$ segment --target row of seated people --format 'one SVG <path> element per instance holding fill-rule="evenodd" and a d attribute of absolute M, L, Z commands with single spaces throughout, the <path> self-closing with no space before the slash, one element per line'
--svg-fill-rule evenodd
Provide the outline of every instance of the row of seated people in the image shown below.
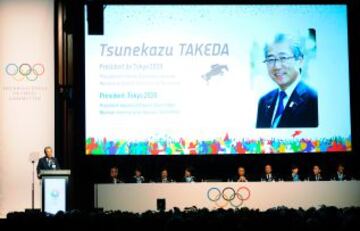
<path fill-rule="evenodd" d="M 232 179 L 228 179 L 228 181 L 237 182 L 260 181 L 268 182 L 279 181 L 328 181 L 326 180 L 340 181 L 353 180 L 345 172 L 345 168 L 343 164 L 338 165 L 335 172 L 332 177 L 326 177 L 322 175 L 321 169 L 319 165 L 314 165 L 312 169 L 312 174 L 307 177 L 302 176 L 298 166 L 292 166 L 290 173 L 284 177 L 279 177 L 273 173 L 272 167 L 270 164 L 266 164 L 264 168 L 264 172 L 260 179 L 254 179 L 249 177 L 246 173 L 245 167 L 239 166 L 237 170 L 237 175 Z M 147 182 L 152 183 L 156 182 L 161 183 L 170 183 L 176 181 L 170 177 L 167 169 L 162 169 L 159 177 L 155 180 L 147 180 L 142 174 L 141 169 L 137 168 L 135 169 L 134 174 L 130 179 L 125 180 L 119 177 L 119 169 L 115 166 L 110 169 L 110 179 L 108 183 L 145 183 Z M 192 173 L 192 168 L 185 168 L 183 176 L 179 182 L 200 182 L 205 180 L 198 180 Z"/>

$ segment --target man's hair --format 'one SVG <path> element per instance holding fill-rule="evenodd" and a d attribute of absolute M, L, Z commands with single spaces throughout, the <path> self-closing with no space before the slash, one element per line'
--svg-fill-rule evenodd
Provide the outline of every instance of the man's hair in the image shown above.
<path fill-rule="evenodd" d="M 295 164 L 291 166 L 291 169 L 299 169 L 298 165 L 295 165 Z"/>
<path fill-rule="evenodd" d="M 339 163 L 338 162 L 337 167 L 341 167 L 339 166 L 344 167 L 345 167 L 343 163 Z"/>
<path fill-rule="evenodd" d="M 287 42 L 289 43 L 291 49 L 295 59 L 297 60 L 304 57 L 303 50 L 302 46 L 299 40 L 293 36 L 282 33 L 278 33 L 280 34 L 275 35 L 275 37 L 272 44 L 277 44 Z M 265 59 L 267 58 L 269 50 L 269 44 L 265 44 L 264 51 Z"/>
<path fill-rule="evenodd" d="M 49 149 L 53 149 L 49 146 L 45 146 L 44 149 L 44 154 L 46 154 L 46 150 Z"/>
<path fill-rule="evenodd" d="M 191 167 L 187 167 L 186 166 L 185 171 L 187 171 L 191 173 L 193 172 L 193 168 Z"/>
<path fill-rule="evenodd" d="M 118 170 L 118 167 L 114 166 L 113 166 L 109 169 L 112 170 L 110 169 L 114 169 Z"/>

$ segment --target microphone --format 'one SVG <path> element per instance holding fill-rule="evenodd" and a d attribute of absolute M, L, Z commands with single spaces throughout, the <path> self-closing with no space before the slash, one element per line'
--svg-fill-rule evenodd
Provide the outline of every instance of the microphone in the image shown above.
<path fill-rule="evenodd" d="M 52 169 L 56 169 L 56 164 L 53 157 L 51 157 L 50 159 L 49 157 L 50 166 Z"/>

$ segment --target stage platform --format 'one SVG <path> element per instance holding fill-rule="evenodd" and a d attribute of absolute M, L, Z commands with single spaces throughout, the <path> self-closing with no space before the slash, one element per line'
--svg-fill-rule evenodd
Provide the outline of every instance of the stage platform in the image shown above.
<path fill-rule="evenodd" d="M 119 210 L 133 212 L 141 212 L 157 209 L 157 199 L 165 199 L 166 203 L 166 210 L 176 207 L 183 209 L 191 207 L 214 209 L 221 208 L 238 208 L 245 207 L 263 210 L 279 206 L 285 206 L 291 208 L 297 208 L 301 207 L 305 209 L 312 207 L 318 207 L 322 205 L 331 206 L 335 206 L 339 208 L 354 206 L 360 206 L 360 181 L 354 181 L 338 182 L 334 181 L 312 182 L 304 181 L 306 182 L 249 182 L 245 183 L 227 182 L 176 183 L 115 184 L 98 184 L 94 185 L 94 203 L 96 208 L 102 208 L 106 211 L 111 210 Z"/>

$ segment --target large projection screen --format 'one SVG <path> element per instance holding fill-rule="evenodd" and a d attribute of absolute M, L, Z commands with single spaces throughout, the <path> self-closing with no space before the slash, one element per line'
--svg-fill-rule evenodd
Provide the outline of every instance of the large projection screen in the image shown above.
<path fill-rule="evenodd" d="M 351 151 L 351 124 L 350 115 L 347 5 L 105 5 L 104 10 L 104 35 L 89 35 L 85 6 L 85 93 L 86 155 L 172 155 L 292 153 Z"/>

